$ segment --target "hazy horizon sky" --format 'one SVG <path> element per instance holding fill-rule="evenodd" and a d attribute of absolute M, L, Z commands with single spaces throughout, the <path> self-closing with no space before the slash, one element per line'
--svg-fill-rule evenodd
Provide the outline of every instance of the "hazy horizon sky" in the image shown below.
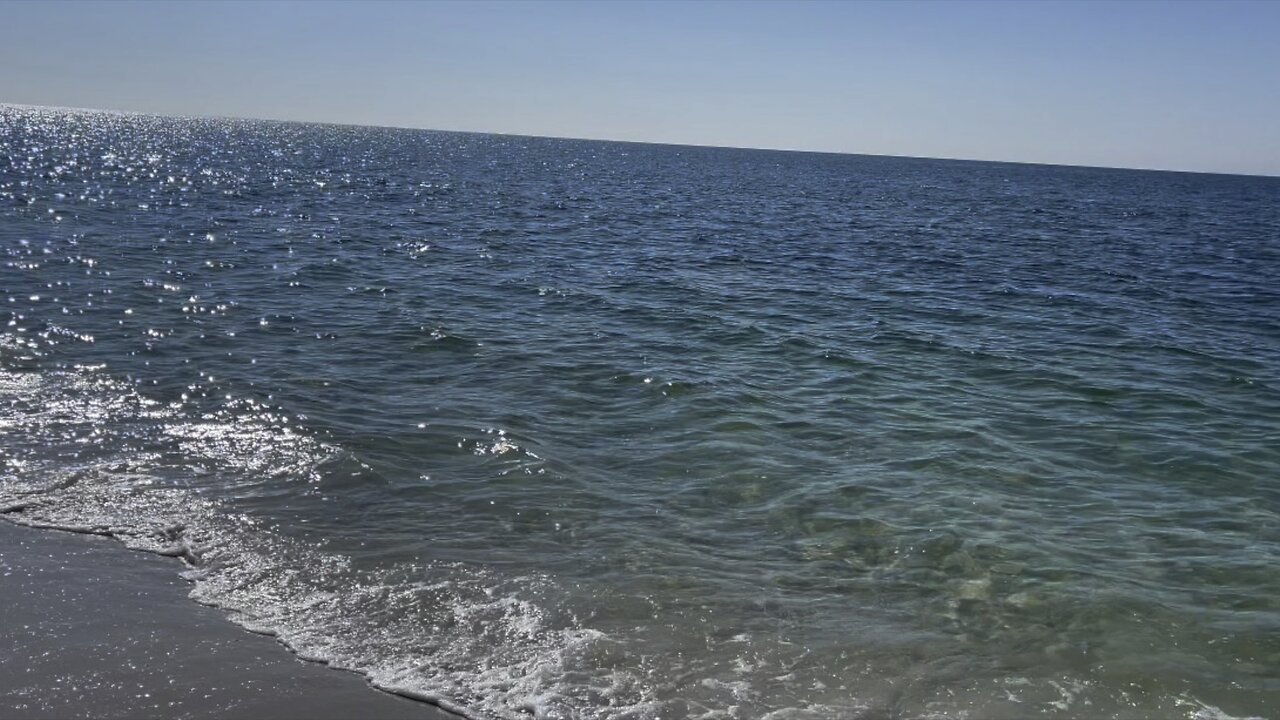
<path fill-rule="evenodd" d="M 0 102 L 98 108 L 166 114 L 250 117 L 671 143 L 1280 175 L 1280 2 L 1109 2 L 363 2 L 0 2 Z"/>

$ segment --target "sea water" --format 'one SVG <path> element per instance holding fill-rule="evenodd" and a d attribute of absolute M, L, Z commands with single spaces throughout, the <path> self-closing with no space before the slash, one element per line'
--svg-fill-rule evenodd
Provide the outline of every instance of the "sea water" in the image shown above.
<path fill-rule="evenodd" d="M 8 106 L 0 114 L 0 509 L 14 522 L 114 535 L 130 546 L 180 557 L 194 597 L 307 656 L 366 674 L 377 686 L 435 701 L 473 718 L 1273 718 L 1280 705 L 1280 179 L 653 145 L 234 120 L 172 118 Z"/>

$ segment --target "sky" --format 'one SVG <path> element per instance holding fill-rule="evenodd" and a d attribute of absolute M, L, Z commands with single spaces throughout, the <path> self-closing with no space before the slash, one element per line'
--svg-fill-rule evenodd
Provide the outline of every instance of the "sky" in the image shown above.
<path fill-rule="evenodd" d="M 16 2 L 0 0 L 0 102 L 190 115 L 250 117 L 668 143 L 1280 175 L 1280 2 L 1050 2 L 584 2 Z"/>

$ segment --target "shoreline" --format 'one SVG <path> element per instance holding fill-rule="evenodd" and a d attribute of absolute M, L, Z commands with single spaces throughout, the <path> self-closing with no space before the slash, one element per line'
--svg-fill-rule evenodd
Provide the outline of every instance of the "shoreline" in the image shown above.
<path fill-rule="evenodd" d="M 0 686 L 8 689 L 0 701 L 0 715 L 17 720 L 84 717 L 279 718 L 307 717 L 317 720 L 367 716 L 398 720 L 456 720 L 461 717 L 428 702 L 376 688 L 361 675 L 301 658 L 270 635 L 257 634 L 233 623 L 218 609 L 191 600 L 188 586 L 167 557 L 130 550 L 108 536 L 25 526 L 5 519 L 0 522 L 0 604 L 7 622 L 0 626 Z"/>

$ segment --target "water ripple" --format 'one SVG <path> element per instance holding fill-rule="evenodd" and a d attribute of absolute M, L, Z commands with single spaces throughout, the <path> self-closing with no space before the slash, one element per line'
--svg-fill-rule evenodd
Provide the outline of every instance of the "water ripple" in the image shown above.
<path fill-rule="evenodd" d="M 383 687 L 443 702 L 474 717 L 628 718 L 1253 717 L 1280 705 L 1280 293 L 1280 182 L 1270 179 L 638 145 L 399 130 L 0 107 L 0 511 L 15 521 L 112 534 L 134 546 L 185 559 L 195 595 L 309 656 L 363 672 Z"/>

